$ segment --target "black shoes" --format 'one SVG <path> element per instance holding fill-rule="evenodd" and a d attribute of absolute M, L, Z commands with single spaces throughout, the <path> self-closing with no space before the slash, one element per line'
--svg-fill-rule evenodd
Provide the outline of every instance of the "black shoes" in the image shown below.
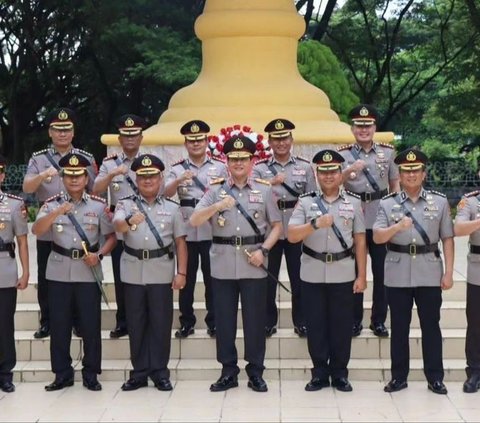
<path fill-rule="evenodd" d="M 269 327 L 271 326 L 267 326 L 266 325 L 265 330 L 266 337 L 270 337 L 274 334 L 277 333 L 277 328 L 275 326 Z"/>
<path fill-rule="evenodd" d="M 154 384 L 157 389 L 161 391 L 171 391 L 173 388 L 171 383 L 169 379 L 167 378 L 162 378 L 154 381 Z"/>
<path fill-rule="evenodd" d="M 350 383 L 347 378 L 340 378 L 336 379 L 333 379 L 331 385 L 338 390 L 344 392 L 349 392 L 353 390 L 353 389 Z"/>
<path fill-rule="evenodd" d="M 117 326 L 114 329 L 110 331 L 110 338 L 115 339 L 121 338 L 122 337 L 128 335 L 128 332 L 126 328 Z"/>
<path fill-rule="evenodd" d="M 10 381 L 2 381 L 4 382 L 0 382 L 0 390 L 7 393 L 11 393 L 15 391 L 15 385 Z"/>
<path fill-rule="evenodd" d="M 363 328 L 362 324 L 360 323 L 354 323 L 352 329 L 352 337 L 356 337 L 359 336 Z"/>
<path fill-rule="evenodd" d="M 435 381 L 431 383 L 428 383 L 428 389 L 432 391 L 433 393 L 437 394 L 444 395 L 448 393 L 446 386 L 444 385 L 442 381 Z"/>
<path fill-rule="evenodd" d="M 464 383 L 463 388 L 463 392 L 468 393 L 473 393 L 477 392 L 480 387 L 480 374 L 476 373 L 473 373 Z"/>
<path fill-rule="evenodd" d="M 50 336 L 50 331 L 48 326 L 41 326 L 33 335 L 35 339 L 41 339 Z"/>
<path fill-rule="evenodd" d="M 389 333 L 387 329 L 383 323 L 371 323 L 369 327 L 377 337 L 388 337 L 389 335 Z"/>
<path fill-rule="evenodd" d="M 294 333 L 298 335 L 300 338 L 304 338 L 307 337 L 307 328 L 304 326 L 295 326 L 294 329 Z"/>
<path fill-rule="evenodd" d="M 330 383 L 328 379 L 321 379 L 317 377 L 313 377 L 310 381 L 305 387 L 306 392 L 307 391 L 317 391 L 330 386 Z"/>
<path fill-rule="evenodd" d="M 207 334 L 212 338 L 214 338 L 216 335 L 216 328 L 214 327 L 212 328 L 208 328 L 207 330 Z"/>
<path fill-rule="evenodd" d="M 384 388 L 384 392 L 390 393 L 399 391 L 407 388 L 409 386 L 408 385 L 407 381 L 402 381 L 400 380 L 394 379 L 390 381 L 389 381 L 385 387 Z"/>
<path fill-rule="evenodd" d="M 96 376 L 91 376 L 93 377 L 84 377 L 83 380 L 83 386 L 89 390 L 92 391 L 98 391 L 102 390 L 102 386 L 98 381 Z"/>
<path fill-rule="evenodd" d="M 56 379 L 50 384 L 44 387 L 47 392 L 51 392 L 63 389 L 67 387 L 70 387 L 74 385 L 74 381 L 73 376 L 71 378 L 67 379 Z"/>
<path fill-rule="evenodd" d="M 182 326 L 180 329 L 175 332 L 175 337 L 178 338 L 186 338 L 190 335 L 191 335 L 195 333 L 194 327 L 192 326 Z"/>
<path fill-rule="evenodd" d="M 253 391 L 260 392 L 266 392 L 268 391 L 268 387 L 266 383 L 262 377 L 260 376 L 251 376 L 249 379 L 247 386 L 253 390 Z"/>
<path fill-rule="evenodd" d="M 147 387 L 148 385 L 148 381 L 146 380 L 138 380 L 134 378 L 130 378 L 129 380 L 124 383 L 121 387 L 122 392 L 123 391 L 131 391 L 136 390 L 143 387 Z"/>
<path fill-rule="evenodd" d="M 214 392 L 218 392 L 225 391 L 232 388 L 237 387 L 238 387 L 238 381 L 237 376 L 222 376 L 214 383 L 210 386 L 210 391 Z"/>

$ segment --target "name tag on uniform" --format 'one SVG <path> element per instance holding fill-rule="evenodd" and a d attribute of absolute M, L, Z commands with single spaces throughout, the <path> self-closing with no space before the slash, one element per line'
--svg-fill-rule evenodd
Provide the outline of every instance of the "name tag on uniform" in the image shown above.
<path fill-rule="evenodd" d="M 5 208 L 1 207 L 0 210 L 0 212 L 5 213 L 11 213 L 11 209 L 7 208 Z"/>
<path fill-rule="evenodd" d="M 210 176 L 217 176 L 218 174 L 218 172 L 216 168 L 214 167 L 210 167 L 208 170 L 207 175 Z"/>
<path fill-rule="evenodd" d="M 171 212 L 159 210 L 158 212 L 157 210 L 157 215 L 166 216 L 171 216 Z"/>
<path fill-rule="evenodd" d="M 253 192 L 249 194 L 249 202 L 252 203 L 263 203 L 263 198 L 261 193 L 253 193 Z"/>
<path fill-rule="evenodd" d="M 294 168 L 292 171 L 292 175 L 297 176 L 302 175 L 306 175 L 306 170 L 304 169 L 300 169 Z"/>
<path fill-rule="evenodd" d="M 339 205 L 339 210 L 342 211 L 353 211 L 353 205 L 350 203 L 343 203 Z"/>
<path fill-rule="evenodd" d="M 98 215 L 97 213 L 93 212 L 86 212 L 85 211 L 84 216 L 95 217 L 99 216 Z"/>

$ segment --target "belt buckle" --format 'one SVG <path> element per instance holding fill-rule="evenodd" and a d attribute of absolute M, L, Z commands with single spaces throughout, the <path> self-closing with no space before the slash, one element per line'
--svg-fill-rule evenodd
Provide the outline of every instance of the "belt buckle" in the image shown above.
<path fill-rule="evenodd" d="M 278 202 L 278 206 L 279 210 L 284 210 L 286 207 L 285 200 L 281 199 L 279 199 Z"/>
<path fill-rule="evenodd" d="M 409 254 L 412 256 L 416 256 L 417 254 L 417 246 L 414 244 L 409 244 Z"/>
<path fill-rule="evenodd" d="M 333 262 L 333 254 L 331 253 L 326 253 L 326 258 L 325 263 L 329 264 Z"/>
<path fill-rule="evenodd" d="M 78 249 L 72 249 L 71 252 L 71 258 L 75 260 L 81 259 L 80 258 L 80 250 Z"/>
<path fill-rule="evenodd" d="M 142 260 L 149 260 L 150 257 L 149 250 L 145 249 L 143 250 L 142 251 Z"/>
<path fill-rule="evenodd" d="M 234 239 L 234 246 L 236 246 L 238 248 L 242 246 L 242 237 L 240 236 L 235 236 Z"/>
<path fill-rule="evenodd" d="M 365 202 L 371 202 L 372 200 L 371 196 L 373 194 L 369 192 L 365 192 Z"/>

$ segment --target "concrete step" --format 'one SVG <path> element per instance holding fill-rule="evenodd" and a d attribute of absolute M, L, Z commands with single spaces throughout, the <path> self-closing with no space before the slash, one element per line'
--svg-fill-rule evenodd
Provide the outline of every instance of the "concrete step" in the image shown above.
<path fill-rule="evenodd" d="M 215 381 L 220 375 L 221 365 L 214 359 L 170 359 L 169 366 L 172 380 L 208 380 Z M 300 359 L 265 359 L 266 368 L 264 376 L 267 381 L 280 379 L 303 380 L 308 381 L 310 377 L 311 361 L 307 359 Z M 351 359 L 349 365 L 349 379 L 354 380 L 383 381 L 390 381 L 390 361 L 383 359 Z M 51 382 L 54 377 L 51 371 L 50 362 L 43 359 L 43 361 L 18 361 L 14 371 L 14 382 Z M 99 381 L 117 381 L 121 383 L 128 378 L 131 365 L 128 360 L 102 360 L 102 373 L 99 377 Z M 445 382 L 453 381 L 460 382 L 465 380 L 465 361 L 461 359 L 445 359 L 443 363 L 445 370 Z M 409 381 L 424 381 L 423 364 L 421 359 L 411 359 Z M 73 364 L 75 369 L 75 377 L 76 381 L 81 381 L 81 361 L 75 360 Z M 239 366 L 242 370 L 239 376 L 243 382 L 247 379 L 244 369 L 246 363 L 239 359 Z M 207 382 L 205 390 L 210 386 Z"/>
<path fill-rule="evenodd" d="M 174 333 L 172 329 L 172 336 L 171 359 L 210 359 L 216 357 L 216 344 L 215 339 L 210 338 L 204 329 L 200 329 L 186 339 L 178 339 L 174 337 Z M 270 359 L 293 359 L 297 358 L 308 359 L 309 357 L 306 339 L 301 339 L 290 329 L 279 329 L 278 333 L 266 340 L 266 357 Z M 358 337 L 352 339 L 352 346 L 351 357 L 357 359 L 390 359 L 390 338 L 378 338 L 370 331 L 366 330 Z M 17 359 L 21 361 L 38 361 L 50 359 L 50 338 L 38 339 L 33 338 L 33 331 L 17 331 L 15 335 L 17 355 Z M 464 358 L 465 338 L 465 330 L 459 329 L 444 329 L 442 333 L 444 358 L 459 359 Z M 130 354 L 128 336 L 120 339 L 110 339 L 108 331 L 102 331 L 102 356 L 108 359 L 130 359 Z M 420 329 L 412 329 L 410 335 L 410 357 L 415 358 L 422 358 L 421 333 Z M 73 336 L 71 344 L 71 356 L 78 359 L 82 357 L 83 340 Z M 237 331 L 237 348 L 239 356 L 243 356 L 244 350 L 244 337 L 242 329 Z"/>
<path fill-rule="evenodd" d="M 465 305 L 465 301 L 443 301 L 441 313 L 441 328 L 466 328 Z M 35 303 L 18 303 L 15 318 L 15 326 L 16 330 L 36 330 L 38 327 L 39 315 L 39 306 Z M 291 303 L 287 301 L 278 302 L 279 312 L 278 328 L 292 328 L 291 311 Z M 110 303 L 110 310 L 102 302 L 102 329 L 111 330 L 115 324 L 116 303 Z M 194 308 L 197 320 L 196 327 L 202 329 L 207 328 L 204 321 L 206 313 L 205 302 L 194 302 Z M 363 323 L 364 327 L 369 328 L 370 320 L 371 301 L 364 301 L 365 309 Z M 179 317 L 178 302 L 174 302 L 174 313 L 173 328 L 179 327 Z M 413 311 L 411 328 L 418 328 L 419 325 L 417 313 Z M 241 315 L 241 304 L 240 307 L 237 320 L 239 329 L 243 327 Z M 389 319 L 387 315 L 387 326 L 389 326 Z"/>

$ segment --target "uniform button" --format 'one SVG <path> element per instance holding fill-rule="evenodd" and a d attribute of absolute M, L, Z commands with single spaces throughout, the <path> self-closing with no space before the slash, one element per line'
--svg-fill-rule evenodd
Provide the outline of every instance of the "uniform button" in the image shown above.
<path fill-rule="evenodd" d="M 413 240 L 412 238 L 412 242 L 415 243 L 416 241 L 415 237 Z"/>
<path fill-rule="evenodd" d="M 366 187 L 369 187 L 369 184 L 366 184 Z"/>
<path fill-rule="evenodd" d="M 241 210 L 236 211 L 238 212 L 238 214 L 242 213 L 239 211 Z"/>
<path fill-rule="evenodd" d="M 329 235 L 326 237 L 329 239 L 331 239 L 331 236 Z"/>
<path fill-rule="evenodd" d="M 148 241 L 148 237 L 144 237 L 146 238 L 144 239 Z"/>
<path fill-rule="evenodd" d="M 368 158 L 368 154 L 365 154 L 365 158 Z"/>
<path fill-rule="evenodd" d="M 240 227 L 237 227 L 236 230 L 239 231 L 240 231 Z"/>
<path fill-rule="evenodd" d="M 280 170 L 283 172 L 285 172 L 285 169 L 283 168 Z"/>
<path fill-rule="evenodd" d="M 239 193 L 239 197 L 242 197 L 242 193 Z"/>
<path fill-rule="evenodd" d="M 151 209 L 151 207 L 148 207 L 149 212 Z"/>
<path fill-rule="evenodd" d="M 77 211 L 75 209 L 74 214 L 77 214 Z"/>
<path fill-rule="evenodd" d="M 286 197 L 286 195 L 282 195 L 284 196 L 281 198 L 285 199 Z"/>
<path fill-rule="evenodd" d="M 414 207 L 411 209 L 414 211 L 417 209 Z"/>
<path fill-rule="evenodd" d="M 78 240 L 75 238 L 72 240 L 75 242 Z"/>

